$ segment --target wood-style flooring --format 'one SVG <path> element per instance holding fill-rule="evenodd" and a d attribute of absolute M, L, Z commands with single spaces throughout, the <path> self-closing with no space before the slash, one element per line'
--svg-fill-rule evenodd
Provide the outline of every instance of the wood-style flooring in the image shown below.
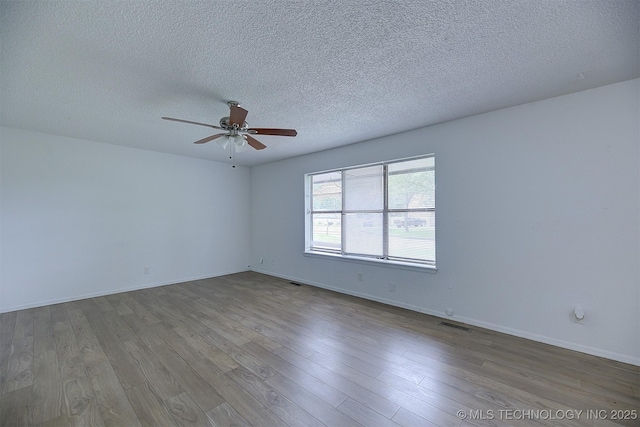
<path fill-rule="evenodd" d="M 308 286 L 297 286 L 279 278 L 250 272 L 0 314 L 0 421 L 3 426 L 335 426 L 503 426 L 507 425 L 578 426 L 640 426 L 640 368 L 474 327 L 467 332 L 440 325 L 441 319 Z"/>

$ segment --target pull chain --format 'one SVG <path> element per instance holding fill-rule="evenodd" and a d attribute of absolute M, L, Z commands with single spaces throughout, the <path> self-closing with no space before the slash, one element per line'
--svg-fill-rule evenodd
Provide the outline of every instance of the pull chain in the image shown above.
<path fill-rule="evenodd" d="M 232 141 L 230 141 L 229 145 L 229 149 L 230 153 L 229 154 L 229 158 L 233 164 L 234 151 L 234 147 L 235 143 Z M 232 168 L 235 168 L 236 166 L 232 164 Z"/>

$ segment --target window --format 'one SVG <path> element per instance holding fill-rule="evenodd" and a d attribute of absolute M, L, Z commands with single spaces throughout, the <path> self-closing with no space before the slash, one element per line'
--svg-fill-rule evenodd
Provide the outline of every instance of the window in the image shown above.
<path fill-rule="evenodd" d="M 306 174 L 307 192 L 307 252 L 386 261 L 393 263 L 409 263 L 435 267 L 435 157 L 431 155 L 421 157 L 310 174 Z"/>

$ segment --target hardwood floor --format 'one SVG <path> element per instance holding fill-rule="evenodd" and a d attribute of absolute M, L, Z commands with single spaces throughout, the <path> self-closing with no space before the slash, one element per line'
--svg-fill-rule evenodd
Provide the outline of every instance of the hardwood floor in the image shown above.
<path fill-rule="evenodd" d="M 370 426 L 600 426 L 640 426 L 640 368 L 473 327 L 471 333 L 439 325 L 441 319 L 308 286 L 296 286 L 278 278 L 249 272 L 233 275 L 0 314 L 0 421 L 3 426 Z"/>

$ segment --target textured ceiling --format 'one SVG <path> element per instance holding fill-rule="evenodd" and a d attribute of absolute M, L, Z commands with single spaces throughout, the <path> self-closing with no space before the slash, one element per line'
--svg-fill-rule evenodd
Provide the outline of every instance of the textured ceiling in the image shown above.
<path fill-rule="evenodd" d="M 481 1 L 427 0 L 283 1 L 275 0 L 235 1 L 0 1 L 0 83 L 1 125 L 226 162 L 229 156 L 215 143 L 196 145 L 190 143 L 214 133 L 213 129 L 160 120 L 162 115 L 215 124 L 228 113 L 227 100 L 238 100 L 249 112 L 247 120 L 251 126 L 297 128 L 297 138 L 265 136 L 258 138 L 269 147 L 261 151 L 250 150 L 236 154 L 235 163 L 249 166 L 344 145 L 454 119 L 638 77 L 640 73 L 640 3 L 636 0 L 505 0 Z"/>

